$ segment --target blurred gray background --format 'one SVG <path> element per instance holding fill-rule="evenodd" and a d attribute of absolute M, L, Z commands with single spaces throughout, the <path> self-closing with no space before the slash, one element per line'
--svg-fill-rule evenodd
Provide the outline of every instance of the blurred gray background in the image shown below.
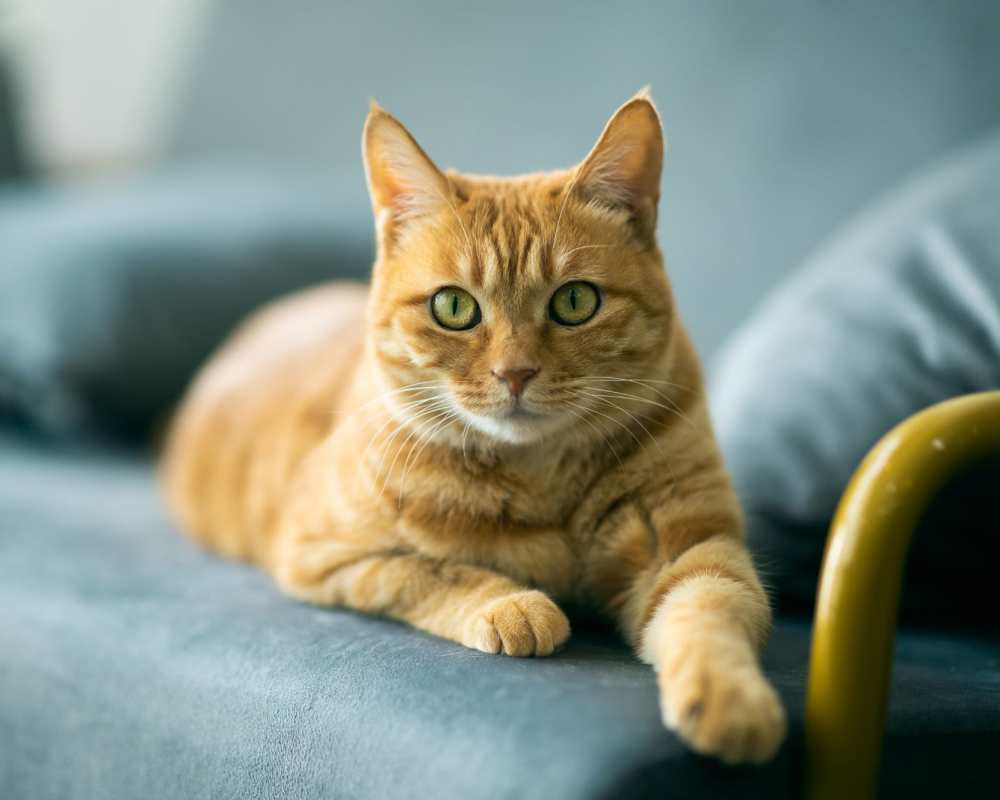
<path fill-rule="evenodd" d="M 195 159 L 260 159 L 302 162 L 336 182 L 339 212 L 360 227 L 370 228 L 359 150 L 360 131 L 369 97 L 375 97 L 405 122 L 439 165 L 477 172 L 507 174 L 569 165 L 585 154 L 616 106 L 649 82 L 662 113 L 669 142 L 661 218 L 662 241 L 682 308 L 702 352 L 709 356 L 763 295 L 838 226 L 898 180 L 947 151 L 1000 126 L 1000 4 L 992 2 L 762 0 L 751 2 L 704 0 L 617 4 L 592 2 L 331 2 L 324 0 L 162 0 L 126 7 L 108 0 L 46 0 L 37 5 L 13 3 L 14 43 L 28 109 L 29 152 L 57 178 Z"/>

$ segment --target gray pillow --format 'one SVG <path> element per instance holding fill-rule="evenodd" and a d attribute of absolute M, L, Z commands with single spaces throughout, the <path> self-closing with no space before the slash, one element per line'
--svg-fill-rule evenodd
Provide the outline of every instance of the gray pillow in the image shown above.
<path fill-rule="evenodd" d="M 363 185 L 336 192 L 336 182 L 283 169 L 229 165 L 181 167 L 116 186 L 77 190 L 13 189 L 0 193 L 0 417 L 15 418 L 50 434 L 75 436 L 109 431 L 129 435 L 141 434 L 176 399 L 199 362 L 247 311 L 270 297 L 332 276 L 365 277 L 371 263 L 370 226 Z"/>
<path fill-rule="evenodd" d="M 794 602 L 811 602 L 828 524 L 849 478 L 869 448 L 898 422 L 929 405 L 957 395 L 1000 387 L 1000 137 L 994 137 L 913 181 L 846 230 L 770 298 L 721 353 L 712 381 L 713 413 L 727 459 L 748 512 L 751 539 L 779 597 Z M 941 608 L 950 601 L 942 586 L 963 584 L 988 551 L 998 552 L 998 513 L 986 487 L 997 473 L 988 471 L 945 493 L 962 501 L 931 513 L 939 529 L 921 535 L 909 567 L 939 581 L 935 596 L 912 594 L 916 606 Z M 975 540 L 977 558 L 970 559 L 962 544 Z"/>

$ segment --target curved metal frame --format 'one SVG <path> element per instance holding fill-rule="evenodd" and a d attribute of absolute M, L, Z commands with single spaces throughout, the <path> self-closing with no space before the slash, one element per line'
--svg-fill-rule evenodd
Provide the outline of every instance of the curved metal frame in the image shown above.
<path fill-rule="evenodd" d="M 805 797 L 809 800 L 867 800 L 876 794 L 897 616 L 904 564 L 915 526 L 934 496 L 954 473 L 986 457 L 1000 454 L 1000 391 L 969 395 L 935 405 L 898 425 L 873 448 L 856 471 L 842 497 L 827 540 L 817 599 L 805 710 Z"/>

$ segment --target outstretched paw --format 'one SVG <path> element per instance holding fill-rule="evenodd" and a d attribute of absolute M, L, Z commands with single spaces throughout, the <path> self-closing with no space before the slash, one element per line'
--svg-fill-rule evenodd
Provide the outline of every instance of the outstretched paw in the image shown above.
<path fill-rule="evenodd" d="M 692 749 L 702 754 L 717 757 L 728 764 L 765 762 L 774 756 L 783 741 L 786 730 L 785 714 L 779 697 L 755 664 L 727 665 L 713 663 L 707 659 L 692 654 L 681 659 L 670 674 L 660 673 L 661 709 L 665 724 L 687 742 Z"/>

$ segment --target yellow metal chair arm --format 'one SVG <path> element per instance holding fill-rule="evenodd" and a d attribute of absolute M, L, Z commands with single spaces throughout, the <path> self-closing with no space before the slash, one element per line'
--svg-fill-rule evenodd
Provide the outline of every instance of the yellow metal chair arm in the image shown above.
<path fill-rule="evenodd" d="M 853 476 L 842 497 L 827 540 L 818 593 L 805 708 L 805 800 L 870 800 L 876 793 L 897 616 L 904 563 L 915 527 L 931 500 L 950 477 L 963 468 L 1000 452 L 1000 391 L 968 395 L 933 406 L 898 425 L 871 450 Z"/>

